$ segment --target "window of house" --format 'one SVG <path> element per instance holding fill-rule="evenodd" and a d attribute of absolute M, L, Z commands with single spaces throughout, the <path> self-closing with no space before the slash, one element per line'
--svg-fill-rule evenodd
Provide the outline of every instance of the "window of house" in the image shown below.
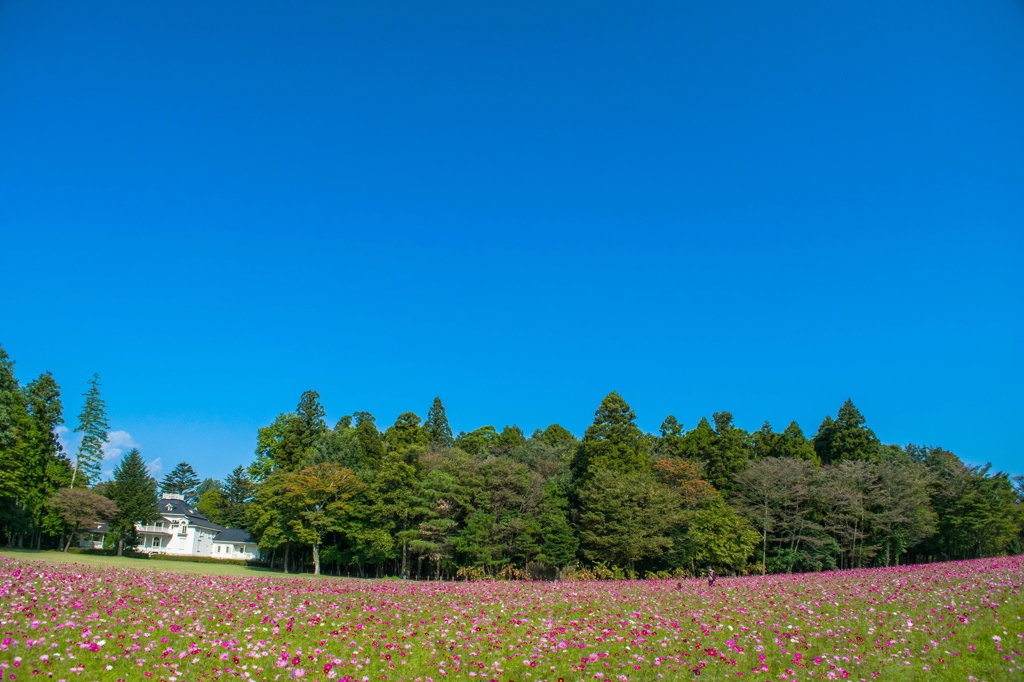
<path fill-rule="evenodd" d="M 152 540 L 152 546 L 156 548 L 160 548 L 161 546 L 161 538 L 155 536 Z"/>
<path fill-rule="evenodd" d="M 163 527 L 163 523 L 162 521 L 158 521 L 153 525 L 158 529 L 162 529 Z"/>
<path fill-rule="evenodd" d="M 227 552 L 230 553 L 232 552 L 233 548 L 233 546 L 229 546 L 231 545 L 227 546 Z"/>

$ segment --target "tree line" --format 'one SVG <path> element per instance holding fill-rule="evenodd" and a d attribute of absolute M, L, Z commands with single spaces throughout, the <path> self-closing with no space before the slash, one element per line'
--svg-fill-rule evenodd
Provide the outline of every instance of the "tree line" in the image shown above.
<path fill-rule="evenodd" d="M 688 430 L 670 414 L 655 435 L 639 429 L 631 407 L 615 391 L 605 396 L 581 439 L 555 423 L 528 436 L 515 424 L 453 434 L 441 398 L 435 399 L 425 419 L 406 411 L 382 431 L 369 411 L 345 416 L 330 428 L 317 392 L 305 391 L 296 407 L 258 430 L 254 461 L 236 468 L 223 482 L 201 478 L 183 461 L 159 483 L 148 474 L 137 450 L 125 454 L 109 482 L 98 481 L 98 461 L 87 448 L 101 451 L 107 420 L 94 376 L 77 428 L 96 436 L 71 459 L 62 453 L 55 429 L 62 422 L 58 388 L 48 373 L 20 388 L 9 359 L 0 348 L 0 528 L 8 543 L 56 546 L 96 519 L 109 520 L 117 548 L 135 546 L 134 523 L 156 518 L 156 490 L 179 493 L 215 523 L 249 530 L 269 563 L 282 569 L 426 579 L 508 577 L 617 577 L 698 575 L 707 565 L 722 573 L 816 571 L 1021 553 L 1024 536 L 1024 479 L 970 465 L 940 447 L 883 445 L 849 399 L 808 438 L 796 421 L 777 432 L 768 422 L 752 433 L 736 426 L 729 412 L 717 412 Z"/>

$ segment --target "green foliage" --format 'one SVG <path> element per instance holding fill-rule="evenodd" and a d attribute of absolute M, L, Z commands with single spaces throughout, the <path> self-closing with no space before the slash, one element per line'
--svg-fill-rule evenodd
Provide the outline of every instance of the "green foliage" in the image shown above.
<path fill-rule="evenodd" d="M 267 563 L 262 561 L 238 559 L 225 559 L 213 557 L 201 556 L 177 555 L 162 553 L 154 553 L 152 554 L 135 555 L 136 558 L 148 557 L 150 560 L 159 561 L 170 561 L 227 565 L 232 565 L 256 567 L 266 567 Z"/>
<path fill-rule="evenodd" d="M 270 502 L 282 509 L 282 517 L 286 518 L 296 540 L 312 545 L 315 573 L 320 575 L 320 560 L 319 551 L 327 532 L 348 530 L 348 524 L 354 512 L 352 500 L 365 486 L 355 476 L 351 470 L 331 463 L 324 463 L 313 466 L 307 466 L 297 472 L 283 474 L 279 484 L 279 496 Z"/>
<path fill-rule="evenodd" d="M 354 412 L 328 430 L 317 392 L 306 391 L 295 408 L 258 430 L 255 463 L 236 467 L 221 485 L 182 463 L 163 480 L 163 490 L 185 494 L 211 521 L 248 530 L 266 554 L 321 564 L 409 577 L 493 579 L 656 576 L 695 574 L 710 561 L 720 572 L 817 570 L 994 556 L 1024 550 L 1024 478 L 965 465 L 952 453 L 936 447 L 882 445 L 849 400 L 811 441 L 794 421 L 779 434 L 766 422 L 752 434 L 735 425 L 730 412 L 717 412 L 687 432 L 672 414 L 664 419 L 657 435 L 642 433 L 628 404 L 614 391 L 603 399 L 581 441 L 556 423 L 526 438 L 519 426 L 484 426 L 452 438 L 442 403 L 436 399 L 424 424 L 411 412 L 403 413 L 382 436 L 369 412 Z M 0 347 L 0 542 L 41 547 L 73 542 L 76 530 L 105 518 L 113 520 L 107 542 L 131 541 L 132 528 L 152 510 L 153 485 L 137 452 L 128 453 L 116 469 L 115 480 L 80 490 L 89 452 L 80 457 L 84 468 L 74 471 L 56 436 L 62 421 L 61 389 L 48 372 L 22 388 L 14 374 L 14 363 Z M 95 376 L 81 417 L 101 449 L 107 422 Z"/>
<path fill-rule="evenodd" d="M 453 434 L 447 419 L 445 409 L 441 401 L 440 397 L 435 397 L 424 426 L 431 443 L 446 447 L 451 447 L 454 443 Z"/>
<path fill-rule="evenodd" d="M 562 496 L 556 486 L 550 484 L 545 491 L 545 495 L 540 511 L 539 530 L 542 541 L 537 560 L 552 567 L 560 569 L 568 565 L 575 559 L 579 546 L 579 540 L 573 532 L 567 516 L 568 500 Z"/>
<path fill-rule="evenodd" d="M 711 565 L 718 573 L 742 573 L 759 539 L 758 535 L 747 520 L 738 515 L 734 509 L 722 500 L 707 508 L 697 511 L 694 515 L 685 537 L 685 544 L 695 572 L 697 567 Z"/>
<path fill-rule="evenodd" d="M 118 532 L 120 539 L 118 547 L 119 552 L 125 547 L 132 548 L 137 545 L 137 536 L 135 530 L 135 523 L 145 523 L 159 518 L 156 481 L 149 473 L 145 463 L 138 450 L 134 448 L 125 453 L 113 472 L 113 483 L 109 487 L 107 493 L 117 506 L 118 512 L 111 521 L 110 528 Z"/>
<path fill-rule="evenodd" d="M 641 472 L 621 472 L 608 469 L 597 469 L 579 493 L 581 511 L 579 523 L 581 547 L 584 557 L 594 562 L 609 561 L 616 565 L 632 567 L 645 559 L 656 557 L 672 548 L 673 543 L 669 535 L 670 529 L 681 521 L 678 500 L 667 487 L 659 483 L 649 474 Z"/>
<path fill-rule="evenodd" d="M 192 466 L 186 462 L 180 462 L 164 478 L 160 483 L 160 489 L 162 493 L 178 494 L 183 496 L 187 504 L 194 505 L 198 502 L 198 488 L 201 481 Z"/>
<path fill-rule="evenodd" d="M 225 478 L 223 486 L 219 490 L 222 505 L 221 520 L 216 522 L 230 528 L 245 528 L 248 507 L 254 496 L 254 485 L 245 468 L 239 465 Z"/>
<path fill-rule="evenodd" d="M 356 437 L 360 446 L 360 465 L 364 467 L 378 468 L 384 455 L 385 449 L 381 434 L 377 430 L 373 416 L 367 412 L 356 412 Z"/>
<path fill-rule="evenodd" d="M 17 508 L 17 500 L 26 493 L 26 474 L 25 467 L 27 444 L 26 440 L 30 425 L 29 417 L 20 387 L 14 373 L 14 363 L 0 346 L 0 502 L 4 519 L 8 524 L 19 521 L 22 516 L 21 509 Z"/>
<path fill-rule="evenodd" d="M 493 425 L 488 425 L 467 433 L 461 431 L 455 441 L 455 446 L 468 453 L 474 456 L 482 458 L 490 454 L 497 447 L 499 435 Z"/>
<path fill-rule="evenodd" d="M 685 456 L 686 451 L 683 425 L 671 414 L 665 418 L 660 428 L 660 436 L 657 441 L 655 448 L 659 456 L 673 458 Z"/>
<path fill-rule="evenodd" d="M 199 500 L 196 506 L 198 512 L 214 523 L 227 526 L 226 519 L 224 497 L 220 488 L 216 487 L 211 487 L 199 496 Z"/>
<path fill-rule="evenodd" d="M 430 434 L 420 425 L 421 420 L 413 411 L 400 414 L 394 424 L 384 432 L 384 441 L 388 449 L 399 452 L 407 451 L 418 446 L 427 446 L 430 441 Z"/>
<path fill-rule="evenodd" d="M 587 428 L 573 464 L 573 472 L 577 479 L 586 480 L 598 471 L 635 472 L 650 472 L 651 460 L 648 443 L 643 433 L 635 423 L 636 415 L 621 396 L 613 391 L 604 398 L 596 411 L 593 424 Z"/>
<path fill-rule="evenodd" d="M 878 461 L 881 455 L 879 439 L 866 425 L 866 420 L 849 398 L 839 409 L 836 420 L 826 416 L 813 440 L 813 446 L 821 462 L 825 464 L 831 464 L 843 461 Z"/>
<path fill-rule="evenodd" d="M 539 439 L 551 447 L 555 448 L 568 443 L 574 443 L 576 439 L 571 432 L 558 424 L 551 424 L 540 434 Z"/>
<path fill-rule="evenodd" d="M 302 395 L 295 412 L 280 414 L 271 425 L 258 429 L 257 437 L 256 460 L 249 468 L 250 475 L 258 481 L 265 480 L 273 471 L 295 472 L 315 457 L 328 430 L 324 417 L 325 411 L 319 401 L 319 394 L 315 391 L 306 391 Z"/>
<path fill-rule="evenodd" d="M 79 486 L 87 485 L 98 480 L 103 454 L 103 445 L 107 442 L 109 425 L 106 410 L 106 405 L 99 391 L 100 379 L 99 374 L 94 374 L 84 395 L 85 401 L 79 417 L 79 426 L 74 430 L 83 434 L 75 464 L 72 480 L 72 487 L 76 477 L 80 477 Z"/>

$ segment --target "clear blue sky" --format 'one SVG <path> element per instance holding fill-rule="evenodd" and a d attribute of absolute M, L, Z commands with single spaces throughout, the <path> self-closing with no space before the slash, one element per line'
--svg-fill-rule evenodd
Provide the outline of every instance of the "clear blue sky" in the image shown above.
<path fill-rule="evenodd" d="M 113 428 L 166 470 L 183 459 L 214 478 L 252 459 L 256 428 L 295 406 L 303 389 L 318 389 L 332 421 L 355 410 L 371 410 L 382 427 L 410 408 L 424 417 L 434 395 L 442 396 L 455 431 L 516 422 L 528 432 L 556 421 L 580 435 L 605 392 L 619 390 L 652 432 L 670 412 L 691 429 L 702 415 L 729 409 L 745 429 L 797 420 L 809 435 L 850 396 L 884 442 L 939 444 L 972 461 L 1024 474 L 1020 444 L 1024 341 L 1024 4 L 1017 0 L 593 3 L 60 3 L 0 2 L 0 340 L 24 381 L 49 368 L 62 385 L 73 427 L 88 376 L 101 373 Z"/>

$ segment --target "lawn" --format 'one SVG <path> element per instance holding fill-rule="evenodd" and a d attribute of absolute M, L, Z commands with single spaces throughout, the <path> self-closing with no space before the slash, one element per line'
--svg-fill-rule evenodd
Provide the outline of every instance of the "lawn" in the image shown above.
<path fill-rule="evenodd" d="M 282 575 L 278 572 L 271 572 L 265 569 L 236 565 L 153 560 L 68 553 L 53 551 L 23 550 L 7 548 L 0 548 L 0 558 L 78 564 L 86 566 L 123 568 L 128 569 L 183 572 L 207 575 L 230 576 L 252 576 L 272 574 Z"/>
<path fill-rule="evenodd" d="M 811 574 L 722 579 L 712 588 L 702 581 L 434 583 L 365 580 L 289 578 L 235 566 L 172 564 L 139 570 L 146 561 L 77 556 L 72 565 L 49 553 L 4 553 L 0 559 L 0 671 L 4 679 L 109 680 L 291 679 L 411 682 L 472 681 L 744 679 L 797 681 L 843 679 L 866 680 L 970 679 L 992 682 L 1024 678 L 1021 584 L 1024 558 L 1018 557 L 905 567 Z"/>

